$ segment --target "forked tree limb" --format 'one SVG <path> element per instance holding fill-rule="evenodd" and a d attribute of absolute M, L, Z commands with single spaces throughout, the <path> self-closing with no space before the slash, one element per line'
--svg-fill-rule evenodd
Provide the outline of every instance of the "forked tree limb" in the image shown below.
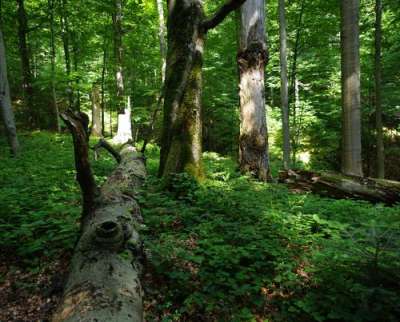
<path fill-rule="evenodd" d="M 95 206 L 97 197 L 99 193 L 99 190 L 95 182 L 91 167 L 89 160 L 89 131 L 88 129 L 89 119 L 86 114 L 79 112 L 75 112 L 71 110 L 68 110 L 60 114 L 65 123 L 72 134 L 73 138 L 75 158 L 75 165 L 77 173 L 77 180 L 81 188 L 83 199 L 83 204 L 82 223 L 86 222 L 91 215 Z"/>
<path fill-rule="evenodd" d="M 115 150 L 106 140 L 102 139 L 100 139 L 98 143 L 92 148 L 94 150 L 96 159 L 97 159 L 99 149 L 103 148 L 111 154 L 117 162 L 118 163 L 122 162 L 121 161 L 121 156 L 118 151 Z"/>
<path fill-rule="evenodd" d="M 246 0 L 231 0 L 222 5 L 221 7 L 213 16 L 208 19 L 205 20 L 202 24 L 203 27 L 205 32 L 216 27 L 233 11 L 239 8 Z"/>

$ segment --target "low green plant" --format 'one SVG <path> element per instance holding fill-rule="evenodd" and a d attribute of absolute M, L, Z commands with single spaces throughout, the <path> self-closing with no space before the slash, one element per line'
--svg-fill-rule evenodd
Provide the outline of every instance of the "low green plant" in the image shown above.
<path fill-rule="evenodd" d="M 73 146 L 71 137 L 67 134 L 53 134 L 45 132 L 20 133 L 22 149 L 21 157 L 11 158 L 8 152 L 6 142 L 0 142 L 0 162 L 2 166 L 0 173 L 0 246 L 2 253 L 15 255 L 21 262 L 31 265 L 36 265 L 43 256 L 47 257 L 66 250 L 72 249 L 78 233 L 81 202 L 80 190 L 75 178 Z M 92 162 L 98 183 L 102 183 L 112 167 L 114 162 L 110 157 L 105 155 L 96 162 Z"/>
<path fill-rule="evenodd" d="M 380 321 L 381 316 L 386 321 L 395 321 L 399 313 L 397 305 L 399 272 L 399 208 L 388 208 L 363 202 L 322 198 L 308 194 L 292 194 L 282 185 L 259 183 L 237 172 L 235 164 L 229 159 L 213 154 L 205 154 L 208 179 L 202 184 L 196 184 L 186 175 L 175 176 L 169 191 L 164 190 L 161 181 L 150 175 L 140 199 L 146 226 L 142 233 L 149 256 L 148 268 L 152 277 L 145 284 L 148 301 L 154 304 L 148 312 L 149 320 L 176 321 L 255 321 L 256 317 L 274 321 Z"/>

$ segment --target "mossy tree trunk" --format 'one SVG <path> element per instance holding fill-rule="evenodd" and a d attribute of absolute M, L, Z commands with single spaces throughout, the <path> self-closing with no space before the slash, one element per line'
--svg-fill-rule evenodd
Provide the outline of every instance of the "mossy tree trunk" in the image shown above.
<path fill-rule="evenodd" d="M 240 126 L 239 149 L 239 158 L 241 171 L 245 173 L 250 173 L 255 177 L 263 181 L 267 181 L 269 177 L 268 134 L 266 120 L 265 92 L 264 85 L 264 72 L 267 59 L 267 51 L 265 35 L 265 15 L 264 0 L 249 0 L 240 8 L 239 21 L 239 46 L 238 61 L 240 76 L 240 113 L 241 119 Z"/>
<path fill-rule="evenodd" d="M 168 5 L 168 46 L 165 88 L 163 129 L 159 172 L 160 176 L 167 177 L 173 173 L 187 172 L 196 178 L 201 179 L 203 175 L 202 158 L 202 130 L 201 111 L 202 75 L 203 56 L 205 37 L 208 30 L 217 26 L 231 12 L 239 7 L 246 0 L 231 0 L 221 7 L 210 19 L 206 19 L 203 8 L 203 0 L 169 0 Z"/>

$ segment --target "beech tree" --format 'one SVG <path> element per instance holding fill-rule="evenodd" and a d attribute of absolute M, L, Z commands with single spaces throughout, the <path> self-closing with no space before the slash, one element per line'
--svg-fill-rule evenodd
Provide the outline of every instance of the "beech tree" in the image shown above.
<path fill-rule="evenodd" d="M 268 134 L 266 121 L 264 79 L 264 71 L 267 60 L 267 51 L 265 35 L 265 15 L 264 0 L 249 0 L 239 9 L 239 43 L 238 62 L 240 77 L 240 83 L 239 87 L 240 95 L 240 114 L 241 118 L 239 144 L 239 160 L 241 171 L 251 173 L 260 180 L 265 181 L 269 178 L 268 143 Z"/>
<path fill-rule="evenodd" d="M 5 54 L 5 49 L 3 36 L 1 28 L 0 30 L 0 103 L 1 113 L 5 127 L 6 133 L 11 150 L 14 156 L 18 155 L 19 149 L 19 142 L 17 136 L 16 127 L 12 108 L 10 95 L 9 84 L 7 74 L 7 66 Z"/>
<path fill-rule="evenodd" d="M 51 77 L 51 83 L 52 101 L 54 117 L 54 125 L 58 132 L 60 132 L 61 128 L 59 120 L 59 110 L 57 101 L 55 73 L 56 65 L 56 57 L 55 34 L 55 17 L 54 19 L 55 13 L 55 0 L 48 0 L 48 7 L 50 23 L 50 43 Z"/>
<path fill-rule="evenodd" d="M 205 17 L 202 0 L 168 0 L 168 48 L 165 87 L 164 116 L 160 160 L 159 175 L 165 177 L 173 173 L 187 172 L 199 180 L 203 176 L 202 157 L 202 133 L 201 110 L 202 76 L 204 45 L 207 32 L 221 23 L 227 15 L 241 6 L 246 0 L 231 0 L 226 3 L 209 18 Z"/>
<path fill-rule="evenodd" d="M 101 105 L 100 90 L 98 84 L 93 84 L 92 89 L 91 95 L 92 105 L 92 120 L 91 135 L 99 137 L 102 136 L 103 131 L 102 126 L 102 114 Z"/>
<path fill-rule="evenodd" d="M 341 0 L 341 50 L 342 62 L 341 66 L 342 72 L 342 145 L 342 163 L 341 167 L 342 173 L 349 175 L 363 176 L 362 166 L 361 145 L 360 86 L 360 65 L 359 42 L 359 0 Z"/>
<path fill-rule="evenodd" d="M 290 138 L 289 115 L 288 92 L 288 77 L 287 54 L 287 27 L 285 9 L 285 0 L 279 0 L 278 10 L 279 12 L 279 20 L 280 42 L 280 66 L 281 88 L 281 98 L 282 120 L 283 142 L 283 163 L 284 169 L 290 168 Z"/>
<path fill-rule="evenodd" d="M 381 90 L 382 69 L 381 65 L 382 27 L 382 0 L 376 0 L 375 9 L 376 16 L 375 27 L 375 102 L 376 124 L 376 141 L 377 163 L 377 178 L 385 178 L 385 162 L 383 136 L 382 113 Z"/>

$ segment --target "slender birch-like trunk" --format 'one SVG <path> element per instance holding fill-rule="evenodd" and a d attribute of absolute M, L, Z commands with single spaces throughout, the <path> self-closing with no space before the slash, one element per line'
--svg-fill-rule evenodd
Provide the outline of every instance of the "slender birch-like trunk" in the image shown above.
<path fill-rule="evenodd" d="M 375 9 L 376 14 L 375 29 L 375 92 L 376 134 L 376 142 L 377 164 L 377 178 L 385 178 L 385 155 L 383 137 L 382 110 L 381 93 L 382 71 L 381 61 L 382 33 L 382 0 L 376 0 Z"/>
<path fill-rule="evenodd" d="M 54 119 L 54 124 L 57 131 L 60 132 L 61 130 L 59 119 L 59 110 L 57 102 L 56 88 L 55 81 L 55 67 L 56 69 L 55 62 L 56 58 L 55 45 L 55 37 L 54 22 L 54 18 L 55 0 L 48 0 L 48 4 L 50 19 L 50 45 L 51 67 L 51 84 L 52 100 Z"/>
<path fill-rule="evenodd" d="M 102 125 L 101 101 L 100 96 L 100 90 L 98 85 L 93 83 L 91 95 L 92 107 L 92 122 L 91 135 L 98 137 L 101 137 L 103 132 Z"/>
<path fill-rule="evenodd" d="M 280 65 L 281 87 L 281 98 L 282 120 L 283 142 L 283 165 L 286 170 L 290 168 L 290 131 L 289 114 L 288 91 L 288 77 L 287 54 L 287 27 L 285 9 L 285 0 L 279 0 L 279 19 L 280 41 Z"/>

